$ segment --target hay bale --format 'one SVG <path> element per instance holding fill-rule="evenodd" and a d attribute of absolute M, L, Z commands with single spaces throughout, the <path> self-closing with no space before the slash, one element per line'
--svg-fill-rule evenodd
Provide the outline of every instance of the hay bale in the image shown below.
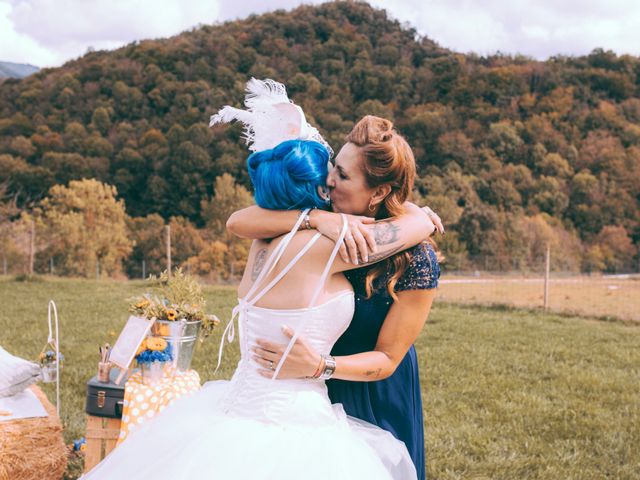
<path fill-rule="evenodd" d="M 58 480 L 62 478 L 67 464 L 67 448 L 64 443 L 61 423 L 55 408 L 49 401 L 41 389 L 34 385 L 30 388 L 42 403 L 49 416 L 38 418 L 30 418 L 0 422 L 0 480 Z"/>

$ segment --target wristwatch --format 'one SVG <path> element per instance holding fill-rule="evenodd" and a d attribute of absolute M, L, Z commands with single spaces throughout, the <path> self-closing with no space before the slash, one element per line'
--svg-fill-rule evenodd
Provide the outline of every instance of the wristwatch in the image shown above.
<path fill-rule="evenodd" d="M 336 367 L 336 361 L 332 356 L 323 354 L 322 355 L 325 365 L 323 370 L 319 377 L 320 380 L 327 380 L 331 378 L 335 371 Z"/>

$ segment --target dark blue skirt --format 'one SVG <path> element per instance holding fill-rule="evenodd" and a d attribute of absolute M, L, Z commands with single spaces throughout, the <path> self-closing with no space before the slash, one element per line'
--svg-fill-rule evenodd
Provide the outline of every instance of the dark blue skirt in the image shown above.
<path fill-rule="evenodd" d="M 376 425 L 388 431 L 405 444 L 415 465 L 419 480 L 425 480 L 425 458 L 424 425 L 418 362 L 415 349 L 412 345 L 408 352 L 392 375 L 387 379 L 369 382 L 331 380 L 327 383 L 331 402 L 342 404 L 347 414 Z M 368 299 L 365 292 L 365 282 L 367 271 L 367 267 L 344 273 L 354 287 L 356 303 L 354 317 L 348 328 L 338 340 L 331 352 L 334 356 L 351 355 L 374 350 L 383 323 L 393 303 L 393 299 L 387 291 L 388 278 L 384 276 L 373 282 L 373 295 Z M 409 250 L 412 261 L 395 286 L 395 291 L 437 288 L 440 270 L 436 254 L 431 245 L 421 244 Z"/>
<path fill-rule="evenodd" d="M 417 357 L 413 345 L 394 373 L 387 379 L 371 382 L 359 382 L 336 380 L 328 381 L 329 395 L 333 403 L 341 403 L 348 415 L 364 420 L 390 432 L 398 439 L 404 442 L 416 468 L 418 479 L 425 480 L 424 426 Z"/>

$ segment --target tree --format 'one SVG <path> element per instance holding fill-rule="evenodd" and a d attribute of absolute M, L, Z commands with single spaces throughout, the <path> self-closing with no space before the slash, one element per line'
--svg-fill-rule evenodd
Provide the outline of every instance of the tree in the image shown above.
<path fill-rule="evenodd" d="M 165 236 L 164 232 L 165 224 L 164 220 L 159 214 L 151 214 L 144 217 L 127 218 L 127 225 L 130 237 L 134 244 L 131 254 L 125 259 L 125 270 L 129 278 L 141 278 L 143 271 L 143 261 L 145 277 L 151 274 L 158 274 L 166 268 L 166 259 Z"/>
<path fill-rule="evenodd" d="M 617 272 L 630 271 L 632 267 L 631 263 L 637 250 L 634 246 L 626 230 L 623 226 L 618 226 L 608 225 L 603 228 L 596 237 L 596 244 L 599 246 L 602 253 L 602 257 L 606 270 L 612 272 Z"/>
<path fill-rule="evenodd" d="M 188 269 L 194 274 L 206 276 L 213 282 L 218 282 L 223 278 L 228 278 L 230 271 L 228 261 L 229 250 L 226 244 L 220 241 L 217 240 L 207 243 L 197 256 L 190 257 L 186 263 Z"/>
<path fill-rule="evenodd" d="M 51 240 L 50 246 L 45 253 L 55 258 L 56 267 L 64 274 L 92 277 L 98 271 L 102 274 L 113 275 L 121 272 L 121 262 L 131 251 L 133 242 L 128 234 L 124 202 L 116 199 L 116 188 L 93 179 L 76 181 L 71 181 L 68 187 L 57 185 L 51 188 L 48 197 L 43 200 L 37 213 L 46 229 L 46 234 Z"/>
<path fill-rule="evenodd" d="M 547 246 L 551 248 L 552 261 L 551 266 L 553 270 L 577 272 L 580 268 L 582 246 L 579 238 L 572 232 L 568 231 L 558 222 L 548 215 L 540 214 L 530 217 L 523 217 L 521 221 L 523 234 L 527 248 L 527 255 L 526 264 L 531 268 L 540 270 L 543 265 Z"/>
<path fill-rule="evenodd" d="M 216 178 L 214 186 L 214 196 L 209 200 L 202 202 L 202 213 L 208 237 L 215 241 L 220 241 L 226 246 L 225 255 L 226 268 L 221 270 L 218 266 L 216 275 L 220 274 L 225 278 L 236 275 L 243 271 L 250 246 L 250 241 L 228 234 L 226 230 L 226 221 L 234 211 L 250 206 L 254 203 L 252 195 L 241 185 L 237 185 L 231 175 L 225 174 Z M 210 245 L 206 251 L 210 258 L 214 251 L 219 255 L 221 251 L 220 246 L 214 247 Z"/>
<path fill-rule="evenodd" d="M 209 200 L 203 200 L 201 204 L 202 217 L 205 223 L 205 227 L 209 230 L 209 234 L 214 238 L 228 240 L 232 237 L 227 236 L 226 227 L 226 221 L 234 211 L 250 206 L 254 203 L 252 195 L 241 185 L 237 185 L 233 177 L 226 173 L 215 178 L 214 189 L 214 196 Z"/>
<path fill-rule="evenodd" d="M 586 250 L 582 260 L 582 270 L 585 272 L 590 273 L 603 271 L 606 267 L 602 250 L 599 245 L 592 245 Z"/>
<path fill-rule="evenodd" d="M 0 250 L 1 254 L 0 261 L 3 264 L 0 267 L 4 269 L 5 262 L 15 264 L 23 260 L 19 246 L 17 245 L 14 233 L 16 222 L 13 221 L 20 211 L 17 206 L 16 197 L 8 193 L 8 187 L 6 182 L 0 184 Z"/>
<path fill-rule="evenodd" d="M 542 176 L 537 183 L 537 192 L 531 196 L 530 205 L 535 205 L 539 210 L 554 216 L 560 217 L 567 207 L 569 202 L 567 194 L 565 192 L 564 182 L 558 180 L 554 177 L 548 176 Z"/>
<path fill-rule="evenodd" d="M 189 220 L 183 217 L 171 217 L 169 222 L 171 235 L 171 240 L 172 260 L 175 265 L 182 265 L 186 263 L 188 259 L 199 254 L 205 247 L 205 241 L 202 236 L 202 232 L 195 227 Z"/>
<path fill-rule="evenodd" d="M 96 130 L 102 135 L 106 135 L 111 127 L 111 121 L 109 113 L 107 109 L 102 107 L 97 107 L 94 111 L 91 118 L 91 126 Z"/>
<path fill-rule="evenodd" d="M 488 140 L 489 145 L 504 162 L 517 162 L 522 156 L 522 151 L 523 141 L 520 137 L 515 127 L 507 122 L 494 123 L 490 125 Z"/>

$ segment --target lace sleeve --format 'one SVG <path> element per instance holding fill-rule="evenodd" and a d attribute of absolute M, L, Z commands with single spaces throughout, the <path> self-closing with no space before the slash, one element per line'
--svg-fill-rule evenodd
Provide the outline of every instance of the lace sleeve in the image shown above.
<path fill-rule="evenodd" d="M 426 243 L 422 243 L 409 250 L 412 256 L 412 261 L 398 281 L 395 287 L 395 291 L 413 290 L 430 289 L 437 288 L 440 275 L 440 268 L 435 251 L 432 246 Z"/>

